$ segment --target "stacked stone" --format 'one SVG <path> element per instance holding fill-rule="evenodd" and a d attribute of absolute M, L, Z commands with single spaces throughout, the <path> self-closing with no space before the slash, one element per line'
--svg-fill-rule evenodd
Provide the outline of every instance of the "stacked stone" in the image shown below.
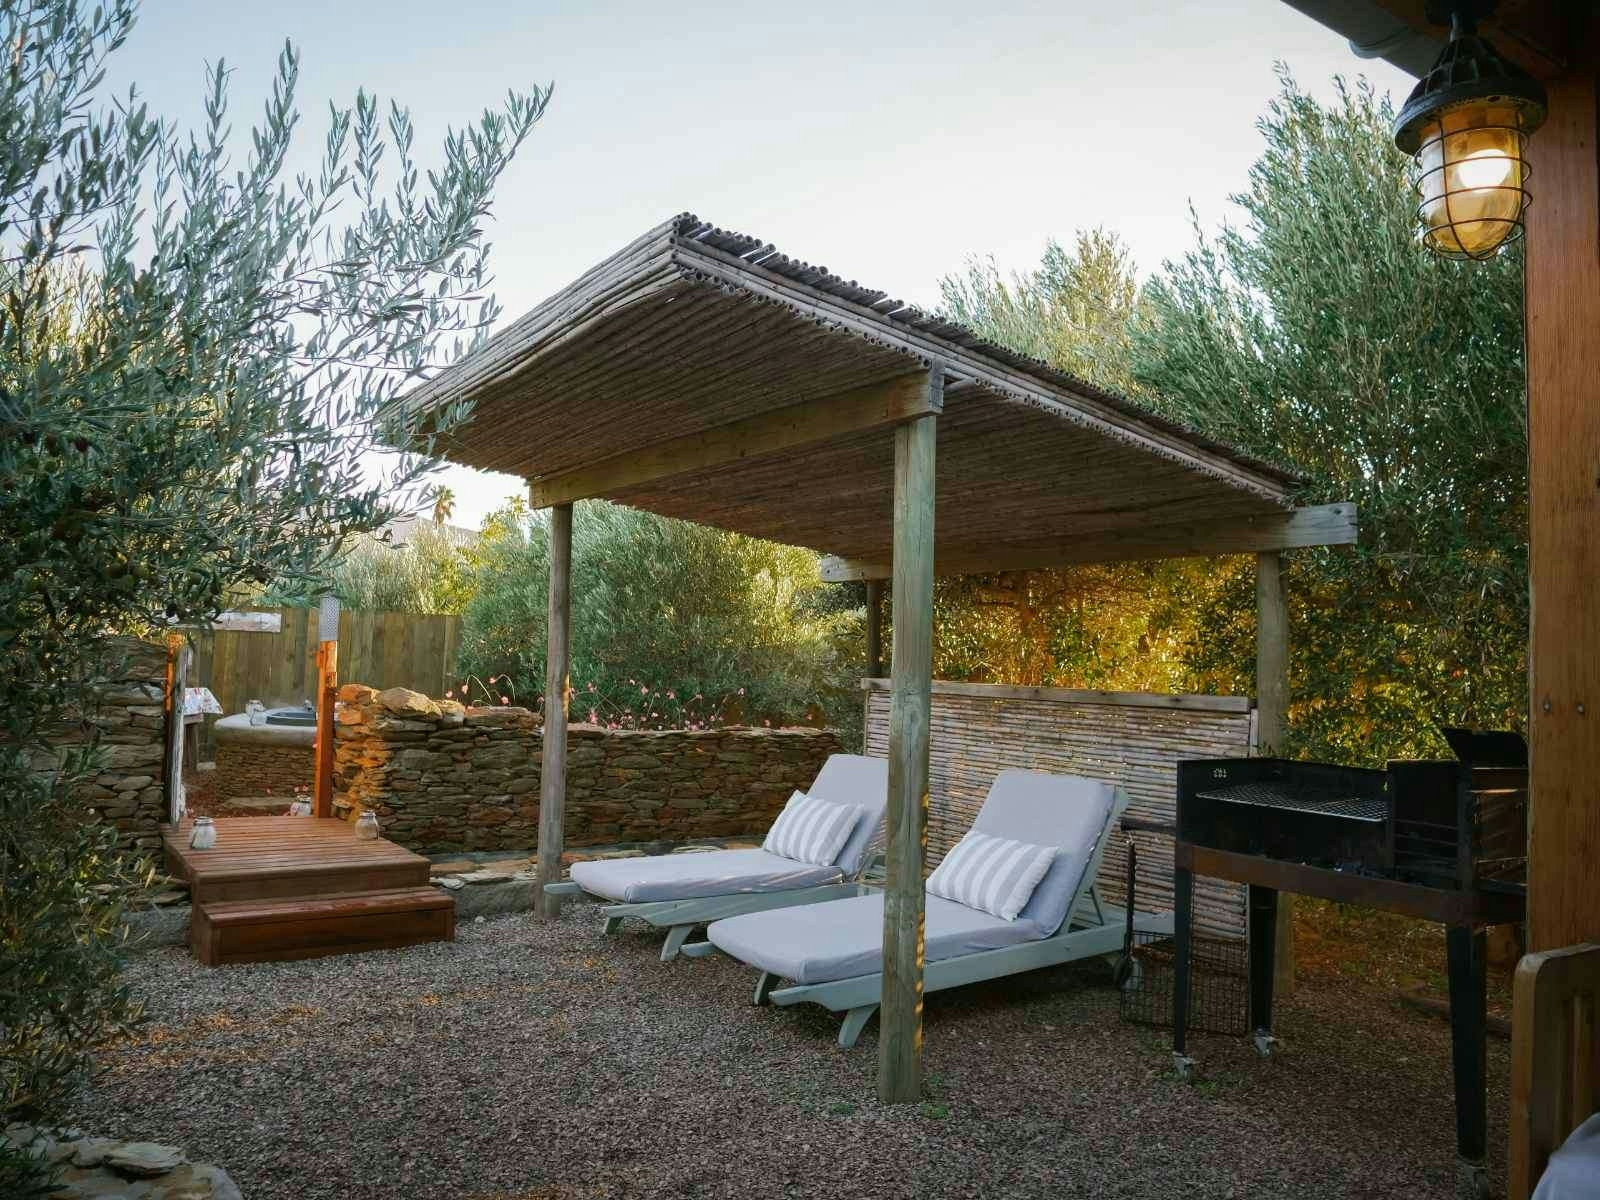
<path fill-rule="evenodd" d="M 225 742 L 218 736 L 215 755 L 217 764 L 211 785 L 216 799 L 222 803 L 238 798 L 271 796 L 283 798 L 286 807 L 297 792 L 309 792 L 313 786 L 315 761 L 314 746 L 283 744 L 262 744 L 238 740 Z"/>
<path fill-rule="evenodd" d="M 386 837 L 424 853 L 528 848 L 537 841 L 542 745 L 541 719 L 523 707 L 470 708 L 399 688 L 381 692 L 357 685 L 342 687 L 336 719 L 335 801 L 351 819 L 366 808 L 377 812 Z M 573 846 L 628 842 L 672 842 L 763 834 L 793 790 L 807 788 L 828 755 L 840 749 L 834 732 L 807 728 L 761 729 L 738 727 L 700 731 L 630 731 L 577 723 L 569 727 L 565 841 Z"/>
<path fill-rule="evenodd" d="M 0 1141 L 11 1149 L 53 1165 L 58 1172 L 55 1186 L 47 1195 L 69 1200 L 241 1200 L 241 1192 L 225 1170 L 210 1164 L 192 1164 L 181 1149 L 159 1144 L 88 1136 L 76 1129 L 46 1129 L 13 1123 L 0 1134 Z"/>
<path fill-rule="evenodd" d="M 71 726 L 50 740 L 63 750 L 94 740 L 99 741 L 99 771 L 81 786 L 78 795 L 97 816 L 117 828 L 120 848 L 147 852 L 160 848 L 159 826 L 165 814 L 160 777 L 162 767 L 166 647 L 131 639 L 108 639 L 104 656 L 108 675 L 94 686 L 96 707 L 87 720 L 95 728 L 95 736 L 80 726 Z"/>

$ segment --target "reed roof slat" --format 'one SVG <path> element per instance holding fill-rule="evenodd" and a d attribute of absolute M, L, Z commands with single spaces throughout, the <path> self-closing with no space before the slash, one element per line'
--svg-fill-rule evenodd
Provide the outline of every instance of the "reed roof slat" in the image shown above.
<path fill-rule="evenodd" d="M 1293 477 L 1039 362 L 984 341 L 959 325 L 783 253 L 771 244 L 683 214 L 649 231 L 496 335 L 482 349 L 404 397 L 415 411 L 470 399 L 474 416 L 452 433 L 444 452 L 455 461 L 535 479 L 583 468 L 652 445 L 882 382 L 938 362 L 946 374 L 946 406 L 939 419 L 937 541 L 941 548 L 965 548 L 1184 517 L 1243 520 L 1292 508 Z M 882 428 L 658 479 L 606 497 L 661 513 L 849 557 L 881 555 L 889 545 L 893 438 Z"/>

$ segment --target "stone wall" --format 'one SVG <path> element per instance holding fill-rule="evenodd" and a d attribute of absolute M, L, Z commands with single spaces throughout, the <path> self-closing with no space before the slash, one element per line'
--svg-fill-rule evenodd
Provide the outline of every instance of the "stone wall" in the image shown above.
<path fill-rule="evenodd" d="M 530 848 L 536 844 L 542 750 L 540 717 L 526 709 L 513 707 L 468 708 L 398 688 L 379 693 L 359 685 L 345 685 L 336 715 L 335 803 L 350 820 L 367 808 L 378 813 L 385 836 L 420 852 Z M 703 731 L 609 731 L 593 724 L 569 726 L 565 840 L 570 846 L 762 835 L 794 789 L 807 787 L 839 742 L 834 732 L 807 728 L 763 729 L 736 727 Z"/>
<path fill-rule="evenodd" d="M 217 801 L 224 802 L 238 798 L 271 796 L 292 799 L 296 791 L 310 792 L 314 783 L 314 728 L 298 727 L 249 726 L 247 719 L 241 716 L 218 721 L 214 727 L 215 765 L 212 787 Z"/>
<path fill-rule="evenodd" d="M 159 826 L 165 816 L 160 778 L 163 758 L 162 742 L 166 655 L 165 646 L 121 638 L 108 640 L 105 649 L 106 677 L 94 687 L 97 707 L 89 718 L 100 743 L 100 770 L 83 785 L 78 794 L 90 809 L 119 830 L 118 844 L 125 849 L 151 852 L 160 848 Z M 50 740 L 63 748 L 84 744 L 92 735 L 80 727 L 73 727 Z"/>

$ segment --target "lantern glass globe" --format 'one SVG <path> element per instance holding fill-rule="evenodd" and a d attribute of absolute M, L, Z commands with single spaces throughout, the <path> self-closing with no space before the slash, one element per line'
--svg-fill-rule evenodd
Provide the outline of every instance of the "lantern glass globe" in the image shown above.
<path fill-rule="evenodd" d="M 1451 257 L 1482 259 L 1492 256 L 1506 241 L 1520 231 L 1528 198 L 1525 136 L 1517 107 L 1503 104 L 1472 103 L 1453 107 L 1437 114 L 1426 126 L 1416 162 L 1421 237 L 1432 250 Z"/>

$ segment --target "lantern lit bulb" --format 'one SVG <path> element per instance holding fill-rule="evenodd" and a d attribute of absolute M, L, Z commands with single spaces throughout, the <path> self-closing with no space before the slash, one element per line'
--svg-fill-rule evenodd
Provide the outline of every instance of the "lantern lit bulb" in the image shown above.
<path fill-rule="evenodd" d="M 1514 161 L 1499 148 L 1484 148 L 1470 153 L 1455 169 L 1461 186 L 1467 189 L 1480 189 L 1502 187 L 1508 185 L 1514 166 Z"/>

